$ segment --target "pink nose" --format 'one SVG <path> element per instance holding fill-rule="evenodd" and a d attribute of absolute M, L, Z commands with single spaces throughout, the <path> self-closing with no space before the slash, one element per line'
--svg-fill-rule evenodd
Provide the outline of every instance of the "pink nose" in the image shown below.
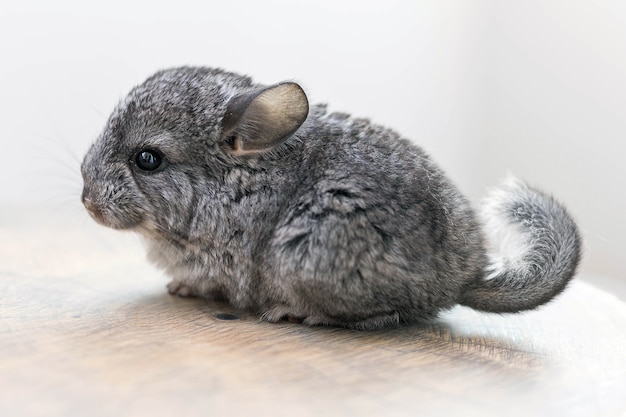
<path fill-rule="evenodd" d="M 100 223 L 104 223 L 104 215 L 100 207 L 83 194 L 81 200 L 86 209 L 93 219 Z"/>

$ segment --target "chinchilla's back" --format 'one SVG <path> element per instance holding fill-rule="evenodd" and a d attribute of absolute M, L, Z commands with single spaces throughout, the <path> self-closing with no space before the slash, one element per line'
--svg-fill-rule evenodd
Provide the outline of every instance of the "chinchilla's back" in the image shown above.
<path fill-rule="evenodd" d="M 420 148 L 399 137 L 397 133 L 373 124 L 363 119 L 352 119 L 344 114 L 326 114 L 314 112 L 297 136 L 303 139 L 297 145 L 307 148 L 294 154 L 307 156 L 297 166 L 292 174 L 298 183 L 297 192 L 286 210 L 278 227 L 279 245 L 271 247 L 273 251 L 288 254 L 280 257 L 279 275 L 293 275 L 302 270 L 315 270 L 315 275 L 351 277 L 350 268 L 359 270 L 362 285 L 352 287 L 350 295 L 343 300 L 345 311 L 335 312 L 349 318 L 349 310 L 357 312 L 359 317 L 368 317 L 367 302 L 372 314 L 382 310 L 399 311 L 399 320 L 408 322 L 435 316 L 442 309 L 455 305 L 464 286 L 482 277 L 487 263 L 487 259 L 478 222 L 469 204 L 442 172 Z M 320 305 L 323 311 L 336 311 L 336 301 L 325 291 L 306 291 L 307 299 Z M 351 229 L 343 231 L 340 219 L 349 219 Z M 314 247 L 301 243 L 318 241 L 325 244 Z"/>

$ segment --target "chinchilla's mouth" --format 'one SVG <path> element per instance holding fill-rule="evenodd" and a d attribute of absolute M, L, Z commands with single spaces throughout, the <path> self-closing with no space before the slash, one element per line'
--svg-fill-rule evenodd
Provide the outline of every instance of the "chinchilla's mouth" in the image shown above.
<path fill-rule="evenodd" d="M 83 198 L 83 204 L 89 214 L 98 224 L 114 229 L 122 230 L 135 228 L 140 220 L 130 213 L 126 213 L 122 212 L 122 214 L 115 213 L 111 210 L 104 208 L 87 198 Z"/>

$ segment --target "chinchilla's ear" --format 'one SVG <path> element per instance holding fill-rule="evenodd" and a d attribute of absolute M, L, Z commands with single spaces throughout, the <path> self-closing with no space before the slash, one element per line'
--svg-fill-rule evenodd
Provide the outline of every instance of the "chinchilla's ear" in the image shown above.
<path fill-rule="evenodd" d="M 244 154 L 264 152 L 279 145 L 299 128 L 308 116 L 309 107 L 306 95 L 298 84 L 291 82 L 285 82 L 234 97 L 228 102 L 227 110 L 222 122 L 222 143 L 232 152 L 236 154 Z"/>

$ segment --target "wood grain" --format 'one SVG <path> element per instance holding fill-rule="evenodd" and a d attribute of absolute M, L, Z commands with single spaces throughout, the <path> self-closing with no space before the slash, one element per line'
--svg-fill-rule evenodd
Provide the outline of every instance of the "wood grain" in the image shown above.
<path fill-rule="evenodd" d="M 626 304 L 578 279 L 560 298 L 538 311 L 516 315 L 489 315 L 458 307 L 431 323 L 374 332 L 362 332 L 329 328 L 310 328 L 293 323 L 268 324 L 218 303 L 169 296 L 164 289 L 167 280 L 144 261 L 142 247 L 133 236 L 100 228 L 85 220 L 30 210 L 12 210 L 0 209 L 0 416 L 115 416 L 226 415 L 316 416 L 321 415 L 514 415 L 613 416 L 626 415 L 626 364 Z"/>

